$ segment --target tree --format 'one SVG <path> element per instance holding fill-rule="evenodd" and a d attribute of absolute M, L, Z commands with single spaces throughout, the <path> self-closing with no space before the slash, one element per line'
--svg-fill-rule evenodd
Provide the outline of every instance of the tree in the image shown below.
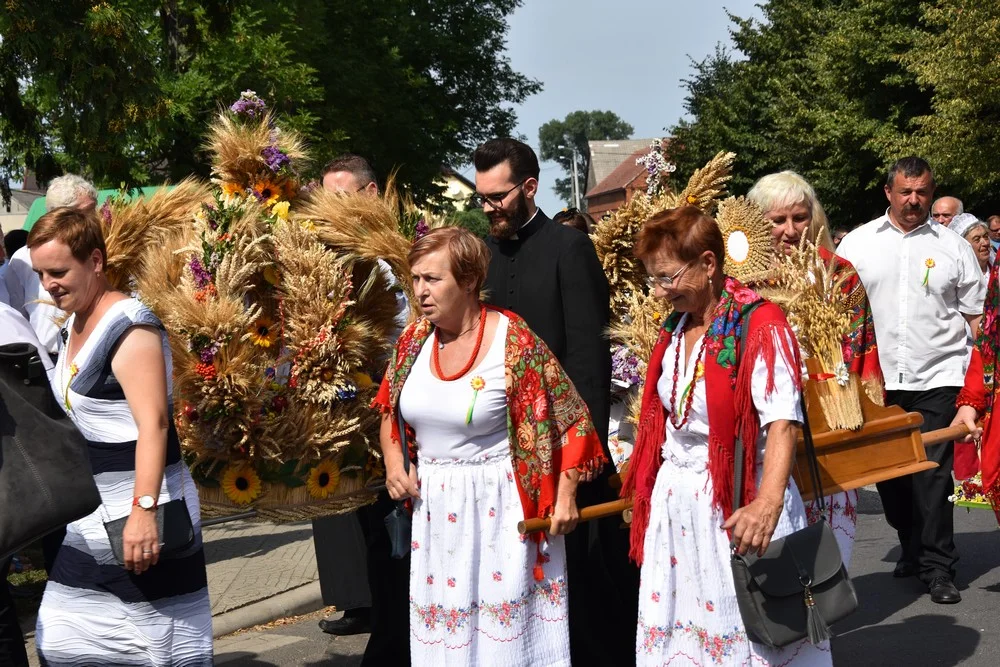
<path fill-rule="evenodd" d="M 933 91 L 930 112 L 913 117 L 913 132 L 898 142 L 898 149 L 924 154 L 935 168 L 937 179 L 945 184 L 947 193 L 960 196 L 968 208 L 978 207 L 982 219 L 1000 210 L 1000 137 L 996 130 L 1000 120 L 1000 90 L 996 85 L 1000 72 L 1000 63 L 989 45 L 1000 38 L 1000 6 L 996 3 L 978 3 L 965 0 L 940 0 L 925 8 L 922 19 L 926 28 L 917 36 L 914 48 L 900 59 L 916 76 L 924 90 Z"/>
<path fill-rule="evenodd" d="M 86 173 L 102 186 L 139 185 L 195 174 L 207 175 L 208 161 L 202 149 L 207 122 L 219 104 L 230 103 L 244 89 L 255 89 L 281 116 L 282 122 L 302 132 L 311 143 L 316 170 L 333 155 L 347 151 L 367 155 L 383 178 L 398 167 L 397 179 L 420 202 L 438 192 L 432 183 L 442 165 L 467 162 L 475 145 L 490 137 L 510 134 L 516 122 L 512 107 L 541 88 L 539 84 L 513 71 L 502 49 L 507 31 L 506 19 L 520 0 L 287 0 L 281 3 L 258 3 L 247 0 L 125 0 L 117 2 L 13 0 L 0 11 L 0 187 L 21 176 L 25 167 L 33 168 L 43 182 L 66 169 Z"/>
<path fill-rule="evenodd" d="M 732 190 L 742 195 L 759 176 L 788 168 L 799 172 L 813 184 L 834 225 L 851 226 L 879 215 L 886 207 L 882 186 L 886 167 L 904 154 L 900 141 L 912 127 L 913 119 L 929 112 L 929 94 L 919 87 L 915 75 L 900 63 L 900 55 L 913 51 L 921 24 L 921 5 L 903 0 L 773 0 L 763 5 L 763 22 L 734 18 L 733 42 L 742 59 L 721 51 L 695 66 L 694 76 L 687 81 L 687 109 L 692 118 L 673 127 L 674 139 L 669 146 L 670 158 L 678 164 L 677 178 L 681 181 L 719 150 L 731 150 L 739 154 Z"/>
<path fill-rule="evenodd" d="M 569 176 L 565 178 L 557 179 L 553 189 L 566 202 L 572 204 L 572 171 L 573 149 L 576 149 L 581 201 L 584 195 L 593 184 L 588 182 L 590 162 L 589 140 L 605 140 L 628 139 L 635 129 L 611 111 L 573 111 L 562 120 L 553 119 L 539 128 L 540 159 L 545 160 L 553 160 L 560 164 Z"/>

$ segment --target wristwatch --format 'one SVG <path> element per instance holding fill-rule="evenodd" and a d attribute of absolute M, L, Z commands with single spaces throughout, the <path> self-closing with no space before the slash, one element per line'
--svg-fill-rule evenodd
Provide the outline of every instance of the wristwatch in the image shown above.
<path fill-rule="evenodd" d="M 133 507 L 137 506 L 145 510 L 152 510 L 156 508 L 158 503 L 156 498 L 150 495 L 139 496 L 133 498 Z"/>

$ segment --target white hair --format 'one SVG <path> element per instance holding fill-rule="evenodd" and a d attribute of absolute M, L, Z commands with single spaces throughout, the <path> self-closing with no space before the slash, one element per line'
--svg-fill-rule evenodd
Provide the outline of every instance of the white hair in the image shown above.
<path fill-rule="evenodd" d="M 764 213 L 786 206 L 804 204 L 810 209 L 811 220 L 806 235 L 807 239 L 829 249 L 833 248 L 825 212 L 813 188 L 802 176 L 792 171 L 784 171 L 764 176 L 758 180 L 747 194 L 747 199 L 757 204 Z"/>
<path fill-rule="evenodd" d="M 75 207 L 81 198 L 91 197 L 96 203 L 97 197 L 97 191 L 93 184 L 80 176 L 73 174 L 66 174 L 52 180 L 46 192 L 46 212 L 61 207 Z"/>
<path fill-rule="evenodd" d="M 964 205 L 962 201 L 956 197 L 950 196 L 944 196 L 935 200 L 933 203 L 936 204 L 943 200 L 948 199 L 954 200 L 957 204 L 957 209 L 956 216 L 964 213 Z M 933 204 L 932 207 L 933 210 Z"/>

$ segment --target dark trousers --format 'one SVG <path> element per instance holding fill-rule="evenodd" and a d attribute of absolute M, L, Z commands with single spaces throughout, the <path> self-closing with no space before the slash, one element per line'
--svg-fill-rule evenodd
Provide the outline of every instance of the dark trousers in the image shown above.
<path fill-rule="evenodd" d="M 0 561 L 0 568 L 2 568 L 3 580 L 0 584 L 0 665 L 14 667 L 27 667 L 28 659 L 24 645 L 24 638 L 18 622 L 17 613 L 6 578 L 9 570 L 11 558 Z"/>
<path fill-rule="evenodd" d="M 921 581 L 929 583 L 936 577 L 954 578 L 954 566 L 959 557 L 954 543 L 953 504 L 947 500 L 954 490 L 952 475 L 954 456 L 954 442 L 948 442 L 926 448 L 927 459 L 938 463 L 937 468 L 877 483 L 877 487 L 888 523 L 896 529 L 902 550 L 901 561 L 917 564 Z M 924 432 L 949 426 L 956 413 L 955 401 L 960 387 L 944 387 L 923 391 L 887 391 L 887 404 L 898 405 L 907 411 L 920 413 L 925 418 L 920 430 Z"/>
<path fill-rule="evenodd" d="M 368 581 L 372 599 L 371 614 L 371 633 L 361 665 L 367 667 L 387 665 L 404 667 L 410 665 L 409 598 L 410 562 L 409 555 L 402 559 L 391 558 L 391 543 L 384 522 L 384 517 L 392 511 L 394 504 L 386 491 L 382 491 L 376 503 L 359 509 L 359 517 L 366 540 Z"/>
<path fill-rule="evenodd" d="M 637 624 L 639 585 L 639 569 L 628 559 L 629 531 L 622 527 L 622 517 L 615 516 L 583 523 L 565 538 L 567 562 L 569 621 L 571 660 L 574 667 L 593 665 L 622 667 L 635 664 L 635 640 Z M 607 480 L 614 471 L 613 466 L 608 466 L 599 478 L 578 487 L 577 502 L 579 507 L 616 500 L 618 492 L 610 488 Z"/>
<path fill-rule="evenodd" d="M 374 504 L 360 508 L 354 515 L 331 517 L 314 521 L 314 538 L 324 602 L 348 610 L 369 606 L 371 633 L 362 663 L 362 667 L 377 667 L 383 665 L 405 667 L 410 664 L 409 641 L 409 586 L 410 558 L 395 559 L 390 556 L 391 546 L 383 518 L 394 508 L 394 503 L 383 490 Z"/>

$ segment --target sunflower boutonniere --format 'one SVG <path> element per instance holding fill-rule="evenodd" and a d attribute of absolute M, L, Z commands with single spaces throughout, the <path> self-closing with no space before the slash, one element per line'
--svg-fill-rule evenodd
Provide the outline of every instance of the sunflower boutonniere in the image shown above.
<path fill-rule="evenodd" d="M 935 260 L 930 257 L 924 260 L 925 271 L 921 285 L 926 287 L 929 283 L 929 278 L 931 270 L 936 266 Z"/>

